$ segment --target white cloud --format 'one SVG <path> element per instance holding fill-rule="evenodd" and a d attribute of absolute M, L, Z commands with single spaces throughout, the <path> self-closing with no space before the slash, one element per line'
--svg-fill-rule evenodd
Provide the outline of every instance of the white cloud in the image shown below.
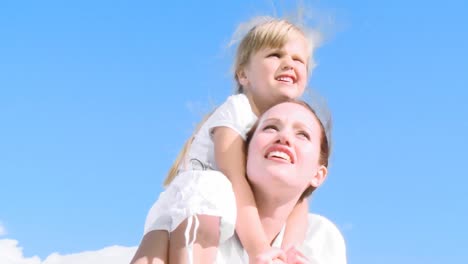
<path fill-rule="evenodd" d="M 0 263 L 5 264 L 84 264 L 82 263 L 91 264 L 128 264 L 133 256 L 134 252 L 136 251 L 136 247 L 111 246 L 95 251 L 88 251 L 65 255 L 61 255 L 57 253 L 52 253 L 44 260 L 42 260 L 36 256 L 28 258 L 23 256 L 22 248 L 18 246 L 18 241 L 10 239 L 0 239 Z"/>
<path fill-rule="evenodd" d="M 26 258 L 24 257 L 22 252 L 22 248 L 18 247 L 18 242 L 15 240 L 7 239 L 3 239 L 1 240 L 0 241 L 0 263 L 5 264 L 40 264 L 40 260 L 38 257 Z"/>
<path fill-rule="evenodd" d="M 0 223 L 0 236 L 3 236 L 7 234 L 7 232 L 5 228 L 1 222 Z"/>

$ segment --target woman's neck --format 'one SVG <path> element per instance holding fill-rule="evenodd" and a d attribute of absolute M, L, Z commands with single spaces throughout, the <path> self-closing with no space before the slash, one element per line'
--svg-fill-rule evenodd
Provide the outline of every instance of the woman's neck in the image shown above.
<path fill-rule="evenodd" d="M 285 224 L 287 219 L 291 213 L 299 197 L 295 198 L 283 199 L 271 195 L 271 191 L 268 193 L 261 192 L 260 190 L 254 190 L 255 198 L 261 222 L 263 226 L 266 235 L 268 239 L 272 242 L 279 233 Z"/>

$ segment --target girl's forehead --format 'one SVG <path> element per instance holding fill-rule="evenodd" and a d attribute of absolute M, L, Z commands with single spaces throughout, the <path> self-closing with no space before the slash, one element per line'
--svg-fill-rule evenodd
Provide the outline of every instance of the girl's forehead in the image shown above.
<path fill-rule="evenodd" d="M 306 46 L 309 46 L 309 44 L 306 37 L 301 32 L 293 30 L 284 35 L 280 36 L 273 37 L 267 41 L 263 42 L 263 45 L 260 45 L 260 49 L 277 49 L 284 48 L 285 45 L 289 42 L 293 42 L 300 43 Z"/>

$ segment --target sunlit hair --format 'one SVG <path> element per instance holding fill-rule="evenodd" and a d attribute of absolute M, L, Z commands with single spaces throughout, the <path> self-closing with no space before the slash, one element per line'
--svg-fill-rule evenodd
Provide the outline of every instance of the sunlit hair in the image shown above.
<path fill-rule="evenodd" d="M 242 35 L 243 32 L 248 31 L 241 39 L 237 49 L 234 65 L 234 73 L 237 84 L 237 88 L 236 93 L 244 93 L 242 86 L 238 82 L 237 74 L 247 65 L 252 55 L 264 48 L 280 48 L 284 46 L 288 40 L 290 33 L 295 32 L 299 33 L 304 36 L 304 41 L 306 41 L 309 47 L 307 68 L 309 72 L 315 66 L 311 55 L 314 48 L 318 46 L 320 38 L 319 34 L 313 31 L 307 32 L 299 26 L 283 19 L 268 17 L 257 17 L 246 23 L 241 24 L 234 35 L 237 36 Z M 175 178 L 185 157 L 189 150 L 194 138 L 194 136 L 204 122 L 209 118 L 210 113 L 200 122 L 192 135 L 186 142 L 168 172 L 163 184 L 166 186 Z M 231 44 L 238 42 L 234 38 Z"/>
<path fill-rule="evenodd" d="M 195 135 L 201 127 L 204 122 L 209 118 L 211 114 L 207 114 L 197 126 L 190 138 L 186 141 L 182 149 L 179 153 L 170 169 L 169 170 L 165 180 L 164 181 L 164 186 L 168 186 L 177 175 L 179 171 L 181 163 L 182 165 L 183 163 L 186 155 L 194 139 Z"/>
<path fill-rule="evenodd" d="M 286 43 L 293 32 L 298 33 L 304 37 L 304 41 L 308 44 L 307 64 L 307 68 L 309 72 L 314 65 L 312 59 L 312 51 L 318 44 L 318 39 L 317 34 L 313 37 L 301 27 L 288 21 L 288 20 L 269 17 L 258 17 L 247 23 L 240 26 L 238 31 L 245 31 L 246 27 L 250 29 L 241 40 L 238 46 L 233 67 L 234 69 L 234 75 L 237 85 L 236 93 L 243 93 L 243 88 L 239 82 L 238 75 L 247 65 L 252 55 L 265 48 L 282 48 Z"/>
<path fill-rule="evenodd" d="M 320 147 L 319 164 L 324 166 L 328 168 L 329 163 L 329 159 L 331 152 L 331 140 L 330 135 L 331 135 L 330 131 L 326 131 L 331 128 L 331 120 L 322 121 L 319 117 L 316 112 L 309 104 L 304 101 L 296 99 L 290 99 L 284 102 L 294 103 L 302 106 L 309 110 L 315 117 L 319 124 L 321 129 L 320 136 Z M 246 148 L 245 153 L 246 151 L 248 157 L 248 147 L 254 134 L 257 129 L 260 118 L 259 119 L 247 134 L 246 139 Z M 301 195 L 298 202 L 300 202 L 305 198 L 309 196 L 317 187 L 309 186 Z M 325 128 L 324 123 L 328 124 Z"/>

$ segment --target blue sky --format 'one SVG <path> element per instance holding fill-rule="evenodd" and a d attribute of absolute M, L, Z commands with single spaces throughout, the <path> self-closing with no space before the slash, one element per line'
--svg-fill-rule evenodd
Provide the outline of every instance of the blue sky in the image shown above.
<path fill-rule="evenodd" d="M 147 211 L 162 189 L 161 184 L 165 174 L 182 145 L 199 119 L 232 92 L 233 86 L 230 70 L 233 51 L 226 46 L 237 25 L 253 16 L 291 13 L 295 6 L 284 1 L 57 1 L 1 1 L 0 10 L 0 250 L 13 252 L 20 263 L 46 263 L 45 259 L 53 253 L 63 256 L 83 254 L 118 245 L 112 249 L 129 252 L 139 243 Z M 432 1 L 306 1 L 315 15 L 315 21 L 326 38 L 315 54 L 317 65 L 308 84 L 326 99 L 334 118 L 334 149 L 329 177 L 311 201 L 311 211 L 324 215 L 336 223 L 346 238 L 349 263 L 369 264 L 380 263 L 466 263 L 468 238 L 467 186 L 468 108 L 468 33 L 467 2 L 462 0 Z"/>

